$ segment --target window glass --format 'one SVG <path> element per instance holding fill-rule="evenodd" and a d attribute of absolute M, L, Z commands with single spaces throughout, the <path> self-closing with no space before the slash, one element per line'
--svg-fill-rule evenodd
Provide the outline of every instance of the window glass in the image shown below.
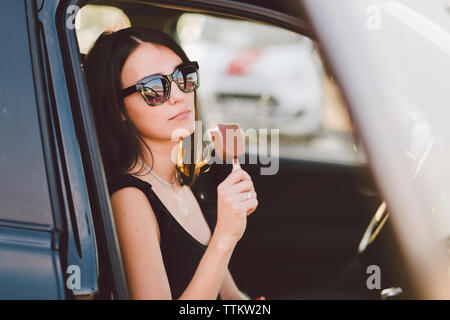
<path fill-rule="evenodd" d="M 82 54 L 86 54 L 94 43 L 100 34 L 105 31 L 116 31 L 125 28 L 130 27 L 130 21 L 126 14 L 121 10 L 115 7 L 98 5 L 87 5 L 82 7 L 76 16 L 75 25 L 80 51 Z"/>
<path fill-rule="evenodd" d="M 181 43 L 191 60 L 198 60 L 200 67 L 199 108 L 206 130 L 215 126 L 219 123 L 238 123 L 243 130 L 255 129 L 261 135 L 267 130 L 269 145 L 278 128 L 279 156 L 321 161 L 329 161 L 350 164 L 365 164 L 365 158 L 359 145 L 354 140 L 354 130 L 337 86 L 324 69 L 316 48 L 316 44 L 307 37 L 276 27 L 254 22 L 197 14 L 184 14 L 179 19 L 176 30 Z"/>

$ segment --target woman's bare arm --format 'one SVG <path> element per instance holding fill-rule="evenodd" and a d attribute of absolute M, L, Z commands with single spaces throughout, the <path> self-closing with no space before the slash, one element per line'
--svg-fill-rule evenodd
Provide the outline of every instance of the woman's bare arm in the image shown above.
<path fill-rule="evenodd" d="M 228 268 L 227 269 L 226 274 L 220 290 L 220 293 L 221 299 L 226 300 L 248 300 L 249 298 L 239 290 Z"/>
<path fill-rule="evenodd" d="M 209 244 L 190 283 L 179 299 L 181 300 L 216 299 L 224 279 L 229 261 L 231 257 L 234 247 L 231 247 L 220 242 L 213 234 Z"/>
<path fill-rule="evenodd" d="M 114 192 L 111 198 L 111 203 L 113 211 L 117 233 L 124 265 L 130 297 L 132 299 L 161 299 L 168 300 L 172 299 L 168 280 L 165 269 L 159 244 L 160 240 L 158 224 L 154 213 L 144 193 L 138 189 L 133 187 L 127 187 Z"/>
<path fill-rule="evenodd" d="M 138 188 L 128 187 L 116 191 L 111 198 L 112 207 L 129 289 L 131 299 L 172 299 L 169 284 L 164 266 L 159 244 L 160 240 L 157 220 L 148 200 Z M 225 276 L 228 264 L 234 248 L 216 238 L 213 233 L 209 244 L 190 283 L 179 299 L 216 299 Z"/>

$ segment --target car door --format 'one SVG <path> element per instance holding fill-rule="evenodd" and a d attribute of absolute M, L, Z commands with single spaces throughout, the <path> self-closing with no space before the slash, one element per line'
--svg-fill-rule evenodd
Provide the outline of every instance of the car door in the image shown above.
<path fill-rule="evenodd" d="M 52 147 L 47 130 L 46 114 L 42 98 L 44 93 L 39 82 L 39 73 L 36 69 L 37 57 L 32 57 L 35 47 L 27 35 L 35 30 L 26 16 L 34 11 L 23 1 L 1 1 L 0 6 L 0 39 L 2 48 L 0 55 L 0 139 L 0 299 L 62 299 L 66 297 L 65 283 L 64 253 L 60 251 L 64 244 L 64 228 L 63 211 L 59 211 L 58 194 L 53 178 L 54 174 L 51 170 L 52 161 L 50 151 Z"/>
<path fill-rule="evenodd" d="M 0 109 L 1 151 L 0 190 L 0 296 L 4 299 L 54 299 L 91 298 L 98 290 L 98 273 L 96 241 L 81 159 L 76 138 L 70 107 L 67 97 L 67 85 L 59 48 L 49 49 L 54 28 L 53 16 L 42 13 L 42 2 L 30 1 L 3 1 L 1 5 L 1 23 L 0 38 L 2 42 L 1 61 Z"/>

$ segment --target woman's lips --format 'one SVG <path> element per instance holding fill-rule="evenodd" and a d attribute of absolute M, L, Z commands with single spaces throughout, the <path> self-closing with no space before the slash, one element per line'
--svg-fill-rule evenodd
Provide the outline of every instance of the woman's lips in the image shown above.
<path fill-rule="evenodd" d="M 180 113 L 174 117 L 173 117 L 168 120 L 181 120 L 185 119 L 189 117 L 191 111 L 189 110 L 181 113 Z"/>

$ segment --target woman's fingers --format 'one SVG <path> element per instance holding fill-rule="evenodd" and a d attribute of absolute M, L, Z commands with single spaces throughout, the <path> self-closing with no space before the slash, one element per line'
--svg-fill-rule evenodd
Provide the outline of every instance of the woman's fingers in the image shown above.
<path fill-rule="evenodd" d="M 253 182 L 250 180 L 244 180 L 237 183 L 231 187 L 229 188 L 229 192 L 232 193 L 239 193 L 247 191 L 254 191 L 254 189 Z"/>
<path fill-rule="evenodd" d="M 218 187 L 218 197 L 222 199 L 222 197 L 230 203 L 235 203 L 235 205 L 239 204 L 241 210 L 247 214 L 247 216 L 254 212 L 257 206 L 258 206 L 257 195 L 254 189 L 253 181 L 251 179 L 250 175 L 241 168 L 237 168 L 235 165 L 234 170 L 227 177 Z M 248 194 L 250 191 L 250 200 Z"/>
<path fill-rule="evenodd" d="M 221 184 L 223 188 L 227 188 L 227 187 L 235 184 L 243 180 L 251 180 L 251 178 L 248 173 L 241 169 L 237 169 L 239 170 L 232 171 L 227 177 Z"/>
<path fill-rule="evenodd" d="M 242 202 L 242 207 L 246 213 L 247 215 L 247 216 L 254 212 L 257 206 L 258 206 L 258 202 L 256 198 L 251 198 L 253 199 L 246 200 Z"/>
<path fill-rule="evenodd" d="M 238 198 L 237 198 L 239 202 L 243 202 L 244 201 L 249 200 L 248 194 L 250 191 L 250 199 L 255 198 L 253 199 L 257 199 L 257 195 L 255 191 L 251 190 L 247 190 L 249 191 L 242 192 L 238 194 Z"/>

